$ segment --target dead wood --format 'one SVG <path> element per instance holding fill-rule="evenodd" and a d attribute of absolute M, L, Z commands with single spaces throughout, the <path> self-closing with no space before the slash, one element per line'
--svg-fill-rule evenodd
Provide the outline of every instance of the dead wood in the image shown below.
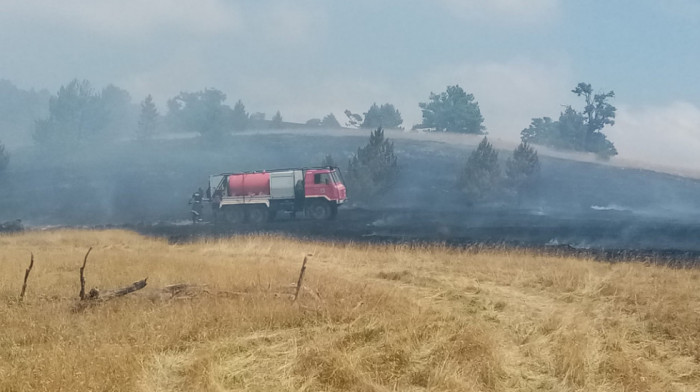
<path fill-rule="evenodd" d="M 145 279 L 132 283 L 131 285 L 121 288 L 113 290 L 106 291 L 103 293 L 101 293 L 96 289 L 90 290 L 92 295 L 93 290 L 96 292 L 93 298 L 88 299 L 95 300 L 106 301 L 115 298 L 120 297 L 139 290 L 144 288 L 147 284 L 147 278 L 143 278 Z"/>
<path fill-rule="evenodd" d="M 85 284 L 84 271 L 88 257 L 92 249 L 92 247 L 90 247 L 85 255 L 83 264 L 81 268 L 80 269 L 80 287 L 81 285 L 79 296 L 80 300 L 84 300 L 85 298 Z"/>
<path fill-rule="evenodd" d="M 293 302 L 297 300 L 299 292 L 302 286 L 304 275 L 305 273 L 308 256 L 305 256 L 303 262 L 302 266 L 298 280 L 293 300 Z"/>
<path fill-rule="evenodd" d="M 198 295 L 204 293 L 209 295 L 209 292 L 206 285 L 201 285 L 181 283 L 165 286 L 162 290 L 163 294 L 170 297 L 167 299 L 186 299 L 193 298 Z"/>
<path fill-rule="evenodd" d="M 84 298 L 84 299 L 75 304 L 74 311 L 80 311 L 90 306 L 105 302 L 128 294 L 144 288 L 147 284 L 147 277 L 145 279 L 135 282 L 127 286 L 113 290 L 109 290 L 102 292 L 96 288 L 92 288 Z"/>
<path fill-rule="evenodd" d="M 26 269 L 23 284 L 20 295 L 19 301 L 22 302 L 26 292 L 27 284 L 28 277 L 33 267 L 34 261 L 34 257 L 32 252 L 31 254 L 31 258 L 29 267 Z"/>

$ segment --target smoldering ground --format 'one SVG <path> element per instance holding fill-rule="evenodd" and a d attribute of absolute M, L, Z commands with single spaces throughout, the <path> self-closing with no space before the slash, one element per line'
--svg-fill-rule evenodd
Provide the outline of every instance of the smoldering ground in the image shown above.
<path fill-rule="evenodd" d="M 215 143 L 208 143 L 198 138 L 165 140 L 129 141 L 74 149 L 69 153 L 29 148 L 13 152 L 12 164 L 0 179 L 0 221 L 22 219 L 27 227 L 120 225 L 148 233 L 166 235 L 174 238 L 265 231 L 295 235 L 349 240 L 436 241 L 455 243 L 504 243 L 540 246 L 568 246 L 585 249 L 644 249 L 700 252 L 700 200 L 700 181 L 655 172 L 541 156 L 541 174 L 529 191 L 516 198 L 498 198 L 481 204 L 469 204 L 456 186 L 456 180 L 472 147 L 397 138 L 393 139 L 400 166 L 399 178 L 385 192 L 360 202 L 349 188 L 350 201 L 340 209 L 337 220 L 328 222 L 294 221 L 284 217 L 273 223 L 258 227 L 247 226 L 234 228 L 206 223 L 188 226 L 188 198 L 197 187 L 206 188 L 208 176 L 215 173 L 318 165 L 328 153 L 344 168 L 357 147 L 366 144 L 368 132 L 334 134 L 330 129 L 326 134 L 305 134 L 301 132 L 235 135 Z M 503 162 L 511 151 L 499 151 Z"/>

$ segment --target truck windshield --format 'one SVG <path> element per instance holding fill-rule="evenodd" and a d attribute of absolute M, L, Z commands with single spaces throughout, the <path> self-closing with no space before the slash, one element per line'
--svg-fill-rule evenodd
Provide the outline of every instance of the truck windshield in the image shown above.
<path fill-rule="evenodd" d="M 332 179 L 335 184 L 341 184 L 342 182 L 339 176 L 338 172 L 334 171 L 333 170 L 330 174 Z"/>

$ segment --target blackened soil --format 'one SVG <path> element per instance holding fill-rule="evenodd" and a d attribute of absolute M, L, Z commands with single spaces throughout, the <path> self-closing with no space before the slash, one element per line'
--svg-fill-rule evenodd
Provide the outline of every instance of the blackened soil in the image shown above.
<path fill-rule="evenodd" d="M 527 211 L 472 211 L 468 214 L 461 212 L 420 212 L 405 210 L 374 210 L 355 208 L 339 211 L 337 219 L 330 221 L 318 221 L 302 218 L 281 217 L 273 222 L 258 226 L 246 224 L 237 227 L 209 222 L 193 224 L 179 224 L 161 223 L 150 225 L 122 225 L 143 234 L 167 238 L 172 243 L 186 242 L 206 238 L 223 238 L 235 235 L 260 234 L 272 234 L 304 239 L 347 242 L 422 244 L 438 243 L 473 250 L 500 248 L 524 248 L 555 254 L 576 256 L 608 261 L 631 260 L 685 266 L 697 265 L 700 260 L 700 224 L 665 220 L 638 219 L 633 216 L 608 211 L 585 216 L 561 214 L 557 216 L 537 215 Z"/>

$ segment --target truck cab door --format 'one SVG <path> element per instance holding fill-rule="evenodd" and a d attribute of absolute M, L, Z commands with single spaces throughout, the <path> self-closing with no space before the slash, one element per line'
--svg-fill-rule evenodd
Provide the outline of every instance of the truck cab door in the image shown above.
<path fill-rule="evenodd" d="M 321 196 L 330 197 L 328 190 L 332 187 L 328 186 L 333 183 L 329 173 L 307 172 L 306 181 L 306 197 L 316 197 Z"/>

